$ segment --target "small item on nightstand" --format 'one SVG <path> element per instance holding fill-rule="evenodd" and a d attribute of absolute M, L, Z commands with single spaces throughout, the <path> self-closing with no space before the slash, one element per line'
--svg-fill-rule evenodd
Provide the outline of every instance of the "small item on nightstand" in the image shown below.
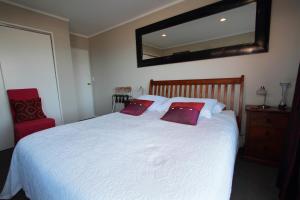
<path fill-rule="evenodd" d="M 284 110 L 285 110 L 287 105 L 286 104 L 287 95 L 287 91 L 289 87 L 291 84 L 288 82 L 281 82 L 280 85 L 282 89 L 282 98 L 278 106 L 279 109 Z"/>
<path fill-rule="evenodd" d="M 265 109 L 270 108 L 270 106 L 266 105 L 266 101 L 267 91 L 264 86 L 261 86 L 256 92 L 257 95 L 264 96 L 264 101 L 262 105 L 256 106 L 261 109 Z"/>

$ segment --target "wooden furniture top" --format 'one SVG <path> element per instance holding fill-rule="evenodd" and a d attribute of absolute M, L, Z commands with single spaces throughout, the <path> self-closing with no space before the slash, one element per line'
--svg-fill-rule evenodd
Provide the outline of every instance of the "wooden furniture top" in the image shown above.
<path fill-rule="evenodd" d="M 242 77 L 228 78 L 204 79 L 175 80 L 157 80 L 159 81 L 150 80 L 149 91 L 149 95 L 156 95 L 168 97 L 182 97 L 205 98 L 211 98 L 216 99 L 226 105 L 226 109 L 235 111 L 237 118 L 238 126 L 241 127 L 242 116 L 243 104 L 244 80 L 244 75 L 240 76 Z"/>
<path fill-rule="evenodd" d="M 270 108 L 263 109 L 258 107 L 257 105 L 246 105 L 246 111 L 257 112 L 270 112 L 283 113 L 287 113 L 291 112 L 291 108 L 287 107 L 286 109 L 280 109 L 276 107 L 271 106 Z"/>

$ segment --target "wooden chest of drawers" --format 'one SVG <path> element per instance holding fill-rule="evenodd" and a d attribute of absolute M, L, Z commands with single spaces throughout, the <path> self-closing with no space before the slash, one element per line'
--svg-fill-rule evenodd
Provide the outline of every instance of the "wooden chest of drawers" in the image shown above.
<path fill-rule="evenodd" d="M 282 152 L 282 148 L 284 141 L 284 136 L 286 132 L 288 124 L 290 109 L 284 110 L 280 110 L 275 107 L 272 107 L 268 109 L 260 109 L 255 106 L 247 105 L 246 108 L 247 115 L 246 128 L 246 136 L 244 157 L 248 159 L 254 160 L 263 163 L 274 165 L 276 166 L 280 160 L 280 157 Z"/>

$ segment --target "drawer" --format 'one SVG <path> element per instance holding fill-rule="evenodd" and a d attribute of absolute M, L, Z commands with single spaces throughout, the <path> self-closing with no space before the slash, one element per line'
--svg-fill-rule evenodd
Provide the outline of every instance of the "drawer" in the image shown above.
<path fill-rule="evenodd" d="M 275 128 L 259 126 L 254 126 L 249 128 L 247 134 L 249 134 L 247 137 L 246 150 L 246 154 L 250 156 L 266 160 L 278 161 L 280 157 L 282 147 L 283 143 L 283 136 L 285 129 L 281 128 Z"/>
<path fill-rule="evenodd" d="M 269 143 L 262 143 L 258 142 L 254 144 L 251 144 L 247 150 L 247 155 L 253 157 L 265 160 L 275 161 L 279 161 L 281 154 L 281 147 L 279 144 L 278 146 L 273 144 L 274 143 L 267 142 Z"/>
<path fill-rule="evenodd" d="M 268 142 L 268 141 L 277 143 L 282 140 L 285 129 L 281 128 L 277 128 L 260 126 L 254 126 L 250 127 L 248 132 L 246 133 L 249 134 L 248 140 L 251 141 L 260 141 L 264 142 L 264 141 Z"/>
<path fill-rule="evenodd" d="M 262 113 L 256 112 L 258 113 L 252 113 L 251 115 L 250 126 L 257 126 L 274 127 L 283 128 L 287 127 L 288 123 L 288 117 L 286 114 L 274 113 Z"/>

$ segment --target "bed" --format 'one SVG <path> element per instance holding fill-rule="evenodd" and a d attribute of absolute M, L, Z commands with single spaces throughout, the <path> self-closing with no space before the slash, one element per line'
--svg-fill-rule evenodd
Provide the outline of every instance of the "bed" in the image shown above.
<path fill-rule="evenodd" d="M 243 86 L 244 76 L 238 78 L 162 81 L 150 81 L 149 94 L 160 95 L 170 97 L 174 96 L 205 97 L 217 98 L 226 105 L 228 109 L 215 115 L 211 119 L 201 118 L 196 126 L 185 125 L 159 120 L 163 113 L 146 111 L 143 115 L 138 117 L 118 113 L 114 113 L 81 122 L 60 126 L 33 134 L 21 140 L 15 147 L 9 172 L 6 183 L 0 197 L 4 199 L 10 198 L 23 188 L 27 197 L 33 200 L 39 199 L 46 200 L 82 200 L 89 199 L 114 200 L 118 199 L 127 200 L 197 200 L 229 200 L 235 160 L 238 146 L 238 130 L 241 120 L 241 111 L 243 100 Z M 240 91 L 237 95 L 235 91 Z"/>

